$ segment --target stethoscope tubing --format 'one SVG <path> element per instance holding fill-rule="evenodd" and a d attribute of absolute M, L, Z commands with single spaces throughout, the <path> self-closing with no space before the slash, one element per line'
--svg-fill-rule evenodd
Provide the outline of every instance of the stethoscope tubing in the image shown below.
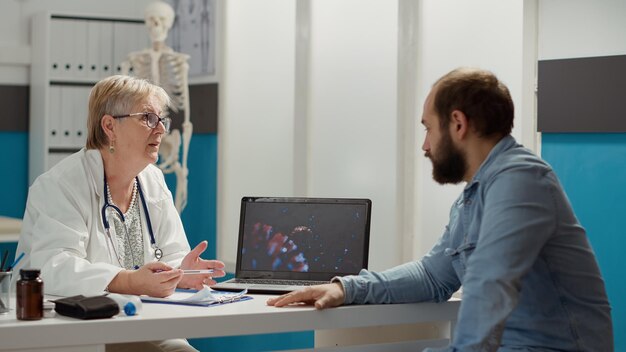
<path fill-rule="evenodd" d="M 137 188 L 144 213 L 146 217 L 146 221 L 150 238 L 151 247 L 154 251 L 155 258 L 158 260 L 162 259 L 163 254 L 162 250 L 157 246 L 151 222 L 150 216 L 140 182 L 136 175 Z M 106 211 L 109 207 L 114 210 L 120 218 L 122 222 L 125 222 L 125 218 L 120 208 L 113 204 L 109 203 L 107 195 L 108 193 L 108 186 L 106 180 L 106 174 L 104 180 L 103 194 L 104 204 L 101 211 L 103 224 L 105 231 L 110 239 L 110 225 L 106 215 Z"/>

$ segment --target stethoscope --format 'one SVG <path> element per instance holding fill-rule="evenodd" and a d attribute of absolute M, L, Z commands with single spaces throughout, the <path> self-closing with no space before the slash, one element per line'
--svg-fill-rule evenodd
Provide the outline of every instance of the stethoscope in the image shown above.
<path fill-rule="evenodd" d="M 108 186 L 106 180 L 106 174 L 104 180 L 104 193 L 103 191 L 104 205 L 101 211 L 103 224 L 105 231 L 117 258 L 121 266 L 123 265 L 117 252 L 110 233 L 110 225 L 107 216 L 107 209 L 113 210 L 117 215 L 124 225 L 127 241 L 129 241 L 129 237 L 125 222 L 125 218 L 121 210 L 115 205 L 110 203 L 108 199 Z M 141 186 L 138 177 L 135 177 L 137 188 L 146 218 L 146 221 L 150 238 L 151 247 L 154 251 L 154 255 L 157 260 L 160 260 L 163 256 L 163 252 L 157 245 L 151 223 L 150 217 Z M 138 269 L 137 264 L 134 269 Z M 133 263 L 135 263 L 133 256 Z M 130 255 L 132 256 L 132 250 Z"/>

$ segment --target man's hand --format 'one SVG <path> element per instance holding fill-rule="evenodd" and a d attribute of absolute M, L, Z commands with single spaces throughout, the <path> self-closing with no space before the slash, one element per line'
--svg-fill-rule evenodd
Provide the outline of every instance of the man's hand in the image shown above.
<path fill-rule="evenodd" d="M 184 275 L 178 284 L 178 287 L 182 288 L 186 288 L 199 290 L 203 289 L 205 284 L 210 286 L 216 284 L 212 277 L 221 277 L 225 276 L 224 267 L 225 267 L 224 263 L 218 260 L 205 260 L 199 257 L 206 249 L 208 245 L 207 241 L 202 241 L 191 251 L 187 254 L 181 263 L 180 269 L 194 269 L 199 270 L 208 269 L 212 269 L 215 271 L 211 274 L 197 275 L 196 274 L 190 275 Z"/>
<path fill-rule="evenodd" d="M 119 272 L 110 283 L 108 287 L 109 292 L 139 295 L 145 294 L 154 297 L 165 297 L 173 294 L 179 282 L 183 277 L 182 270 L 172 268 L 166 264 L 161 262 L 152 262 L 143 266 L 136 270 L 124 270 Z"/>
<path fill-rule="evenodd" d="M 273 298 L 268 299 L 267 304 L 272 306 L 281 307 L 291 304 L 297 303 L 314 304 L 316 309 L 324 309 L 338 306 L 343 304 L 345 295 L 342 285 L 338 282 L 314 286 L 313 286 Z"/>

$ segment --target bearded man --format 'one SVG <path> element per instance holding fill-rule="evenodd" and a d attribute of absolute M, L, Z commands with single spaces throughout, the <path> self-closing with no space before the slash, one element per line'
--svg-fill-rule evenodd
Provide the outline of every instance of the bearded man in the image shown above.
<path fill-rule="evenodd" d="M 466 183 L 462 193 L 452 205 L 449 222 L 438 242 L 424 258 L 379 273 L 363 270 L 358 275 L 334 278 L 332 283 L 312 287 L 267 300 L 269 305 L 282 306 L 302 302 L 313 304 L 319 309 L 346 304 L 425 302 L 444 302 L 463 285 L 463 294 L 457 322 L 450 344 L 444 351 L 613 351 L 611 311 L 604 284 L 593 250 L 554 171 L 548 164 L 516 142 L 510 134 L 513 126 L 514 107 L 508 88 L 490 72 L 477 69 L 461 68 L 448 73 L 435 83 L 424 104 L 422 122 L 427 132 L 422 148 L 433 165 L 433 178 L 440 184 Z"/>

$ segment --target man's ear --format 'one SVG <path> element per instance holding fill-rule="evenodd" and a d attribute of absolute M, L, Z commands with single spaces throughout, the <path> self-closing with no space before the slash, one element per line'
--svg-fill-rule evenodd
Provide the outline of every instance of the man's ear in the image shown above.
<path fill-rule="evenodd" d="M 451 118 L 449 127 L 450 129 L 450 134 L 458 139 L 463 139 L 466 137 L 469 130 L 469 122 L 466 115 L 462 111 L 458 110 L 454 110 L 451 114 Z"/>
<path fill-rule="evenodd" d="M 112 116 L 107 114 L 103 116 L 100 123 L 102 128 L 104 132 L 107 136 L 110 142 L 115 140 L 115 133 L 114 128 L 115 124 L 115 120 Z"/>

